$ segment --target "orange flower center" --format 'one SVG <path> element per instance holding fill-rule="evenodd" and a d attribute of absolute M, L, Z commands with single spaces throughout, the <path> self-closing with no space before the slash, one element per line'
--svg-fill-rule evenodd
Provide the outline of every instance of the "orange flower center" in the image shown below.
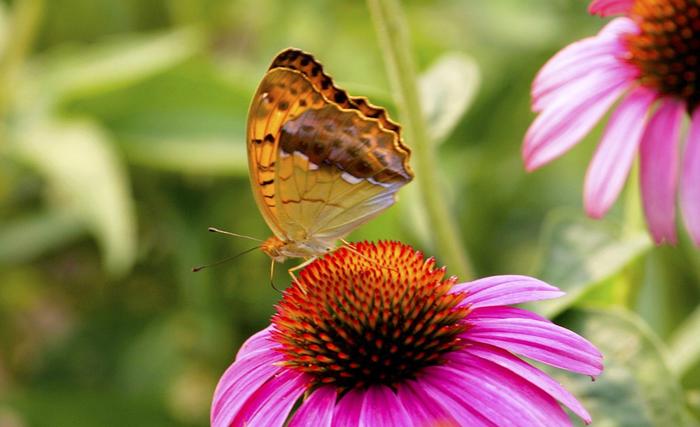
<path fill-rule="evenodd" d="M 640 34 L 628 36 L 627 40 L 631 54 L 630 60 L 640 71 L 641 84 L 656 90 L 663 95 L 676 97 L 685 100 L 691 112 L 700 100 L 700 89 L 698 85 L 700 50 L 700 0 L 637 0 L 631 11 L 631 16 L 638 24 L 641 30 Z"/>
<path fill-rule="evenodd" d="M 303 270 L 294 284 L 286 291 L 273 318 L 275 329 L 272 336 L 281 343 L 286 365 L 311 375 L 315 380 L 311 387 L 323 384 L 334 384 L 341 391 L 376 384 L 394 385 L 405 380 L 415 378 L 422 368 L 442 363 L 442 355 L 461 346 L 458 335 L 467 328 L 462 321 L 469 312 L 469 308 L 458 306 L 465 294 L 449 293 L 456 280 L 455 276 L 444 280 L 445 268 L 434 269 L 434 259 L 424 259 L 423 255 L 410 247 L 396 242 L 354 243 L 355 251 L 343 247 L 311 264 Z"/>

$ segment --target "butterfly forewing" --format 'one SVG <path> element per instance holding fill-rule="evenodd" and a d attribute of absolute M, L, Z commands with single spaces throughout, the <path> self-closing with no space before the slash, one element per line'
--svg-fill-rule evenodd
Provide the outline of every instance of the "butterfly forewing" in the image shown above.
<path fill-rule="evenodd" d="M 282 125 L 291 118 L 310 108 L 322 106 L 324 102 L 322 98 L 301 74 L 283 69 L 273 69 L 268 72 L 262 81 L 252 101 L 248 119 L 248 152 L 252 186 L 256 201 L 267 223 L 277 237 L 284 238 L 286 233 L 277 220 L 277 204 L 275 197 L 277 190 L 276 171 L 279 154 L 279 137 Z"/>
<path fill-rule="evenodd" d="M 394 203 L 396 191 L 413 178 L 408 163 L 409 150 L 400 141 L 399 126 L 387 118 L 385 110 L 371 105 L 363 98 L 349 97 L 345 91 L 334 86 L 332 81 L 312 57 L 297 50 L 288 50 L 278 55 L 260 85 L 251 105 L 248 122 L 248 147 L 252 186 L 256 201 L 266 221 L 277 237 L 286 242 L 319 242 L 331 244 Z"/>

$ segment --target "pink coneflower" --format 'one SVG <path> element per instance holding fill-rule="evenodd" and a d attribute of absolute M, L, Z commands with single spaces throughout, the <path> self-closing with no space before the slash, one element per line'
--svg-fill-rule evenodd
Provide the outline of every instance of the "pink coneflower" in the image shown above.
<path fill-rule="evenodd" d="M 585 208 L 590 217 L 599 218 L 605 214 L 619 195 L 638 150 L 640 154 L 640 177 L 644 210 L 648 226 L 656 243 L 676 244 L 675 201 L 680 179 L 680 203 L 686 226 L 694 242 L 700 246 L 700 113 L 697 107 L 700 101 L 700 3 L 696 0 L 596 0 L 591 3 L 590 12 L 602 15 L 623 13 L 627 16 L 614 19 L 596 36 L 573 43 L 554 56 L 537 75 L 532 87 L 533 109 L 540 113 L 526 134 L 523 153 L 527 169 L 534 170 L 562 154 L 582 139 L 618 99 L 622 98 L 612 114 L 585 177 L 584 200 Z M 686 113 L 690 118 L 690 127 L 685 142 L 682 164 L 678 158 L 682 124 Z"/>
<path fill-rule="evenodd" d="M 307 266 L 284 295 L 270 326 L 251 337 L 241 348 L 235 360 L 221 378 L 214 395 L 211 416 L 212 426 L 418 426 L 571 425 L 570 419 L 558 401 L 589 424 L 590 416 L 574 397 L 547 374 L 519 358 L 514 353 L 556 367 L 591 376 L 598 375 L 602 369 L 602 355 L 587 340 L 531 312 L 507 305 L 562 296 L 558 289 L 533 278 L 521 276 L 497 276 L 457 285 L 455 277 L 444 279 L 445 268 L 434 268 L 435 261 L 406 245 L 397 242 L 357 243 L 353 251 L 343 247 Z"/>

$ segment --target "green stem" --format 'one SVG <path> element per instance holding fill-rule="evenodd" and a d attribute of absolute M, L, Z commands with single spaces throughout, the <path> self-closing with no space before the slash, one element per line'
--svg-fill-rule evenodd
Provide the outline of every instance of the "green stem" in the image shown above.
<path fill-rule="evenodd" d="M 34 41 L 39 23 L 41 19 L 43 7 L 43 0 L 17 0 L 14 4 L 8 31 L 8 44 L 0 60 L 0 122 L 4 118 L 12 99 L 13 91 L 25 59 L 29 52 Z"/>
<path fill-rule="evenodd" d="M 395 98 L 401 114 L 404 127 L 412 143 L 414 165 L 416 170 L 416 178 L 424 207 L 434 232 L 434 242 L 440 256 L 461 280 L 469 280 L 474 276 L 466 250 L 460 243 L 460 233 L 456 222 L 450 213 L 442 192 L 438 174 L 439 169 L 434 148 L 429 137 L 421 108 L 416 76 L 411 54 L 412 50 L 406 30 L 407 24 L 398 0 L 368 0 L 368 4 L 378 36 Z"/>
<path fill-rule="evenodd" d="M 626 188 L 624 194 L 624 221 L 622 229 L 624 234 L 631 235 L 645 230 L 645 220 L 642 208 L 639 177 L 640 177 L 640 165 L 638 159 L 634 163 L 626 184 Z"/>

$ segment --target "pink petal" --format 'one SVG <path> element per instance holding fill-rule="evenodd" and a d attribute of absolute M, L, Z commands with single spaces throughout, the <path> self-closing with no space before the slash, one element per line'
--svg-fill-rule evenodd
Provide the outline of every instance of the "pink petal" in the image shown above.
<path fill-rule="evenodd" d="M 634 4 L 634 0 L 593 0 L 589 6 L 589 13 L 601 16 L 607 16 L 615 14 L 623 14 L 628 13 Z"/>
<path fill-rule="evenodd" d="M 271 339 L 270 333 L 273 328 L 272 324 L 266 328 L 256 333 L 243 343 L 236 356 L 236 360 L 246 357 L 249 353 L 257 351 L 269 351 L 277 347 L 281 347 L 278 343 Z"/>
<path fill-rule="evenodd" d="M 619 56 L 625 52 L 625 45 L 619 36 L 627 34 L 635 34 L 639 32 L 639 27 L 634 21 L 628 18 L 617 18 L 604 27 L 596 36 L 585 38 L 570 44 L 553 56 L 542 68 L 536 76 L 534 85 L 544 84 L 546 80 L 555 79 L 562 72 L 580 65 L 584 62 L 598 57 Z"/>
<path fill-rule="evenodd" d="M 432 394 L 428 393 L 423 385 L 413 380 L 409 380 L 403 382 L 397 386 L 398 390 L 397 396 L 402 406 L 408 410 L 415 426 L 439 426 L 444 427 L 459 426 L 459 424 L 450 414 L 451 411 L 439 403 Z"/>
<path fill-rule="evenodd" d="M 552 323 L 534 319 L 520 318 L 495 318 L 470 316 L 468 319 L 469 329 L 461 335 L 464 339 L 493 345 L 524 356 L 559 368 L 592 376 L 600 374 L 602 370 L 602 355 L 591 343 L 573 332 Z M 498 311 L 498 308 L 480 309 L 480 311 Z"/>
<path fill-rule="evenodd" d="M 572 422 L 555 400 L 541 390 L 519 376 L 491 362 L 464 352 L 460 352 L 452 358 L 456 363 L 426 369 L 426 376 L 439 379 L 444 388 L 451 388 L 456 394 L 462 394 L 472 407 L 484 417 L 496 425 L 527 426 L 570 426 Z"/>
<path fill-rule="evenodd" d="M 368 387 L 364 392 L 364 399 L 361 412 L 359 425 L 376 427 L 409 426 L 415 425 L 405 409 L 401 404 L 395 393 L 388 387 L 381 385 L 376 385 Z"/>
<path fill-rule="evenodd" d="M 233 418 L 238 412 L 245 401 L 270 378 L 284 369 L 274 365 L 282 359 L 277 352 L 265 352 L 261 354 L 253 355 L 239 359 L 228 368 L 219 381 L 213 397 L 211 415 L 211 426 L 228 426 Z"/>
<path fill-rule="evenodd" d="M 482 307 L 472 310 L 464 321 L 469 322 L 478 319 L 508 319 L 517 318 L 534 320 L 549 323 L 553 323 L 548 319 L 543 317 L 531 311 L 516 307 L 506 306 L 500 306 L 496 307 Z"/>
<path fill-rule="evenodd" d="M 584 188 L 584 202 L 588 215 L 594 218 L 601 218 L 613 204 L 622 188 L 630 169 L 646 124 L 646 114 L 656 95 L 653 91 L 641 87 L 636 89 L 625 98 L 614 112 L 606 128 L 604 136 L 597 149 L 587 171 Z"/>
<path fill-rule="evenodd" d="M 629 82 L 637 72 L 630 69 L 630 65 L 620 61 L 615 55 L 600 55 L 592 58 L 580 58 L 580 64 L 567 67 L 554 77 L 533 85 L 532 92 L 532 109 L 536 112 L 542 112 L 549 108 L 555 108 L 558 103 L 570 103 L 571 96 L 570 92 L 575 90 L 579 87 L 590 87 L 598 84 L 602 81 L 617 80 Z"/>
<path fill-rule="evenodd" d="M 618 40 L 621 35 L 632 34 L 638 34 L 641 30 L 636 22 L 628 17 L 619 17 L 614 19 L 604 26 L 602 30 L 598 34 L 598 36 L 617 38 Z"/>
<path fill-rule="evenodd" d="M 532 171 L 545 164 L 564 153 L 580 141 L 600 119 L 629 85 L 626 68 L 605 70 L 567 86 L 567 91 L 563 92 L 559 98 L 538 115 L 526 133 L 522 153 L 527 171 Z"/>
<path fill-rule="evenodd" d="M 337 394 L 334 387 L 330 386 L 322 386 L 312 392 L 310 396 L 304 401 L 294 415 L 289 424 L 289 427 L 303 427 L 307 426 L 322 427 L 332 427 L 333 415 Z"/>
<path fill-rule="evenodd" d="M 692 116 L 691 126 L 685 148 L 681 184 L 681 206 L 685 223 L 689 233 L 696 246 L 700 246 L 700 109 L 696 109 Z"/>
<path fill-rule="evenodd" d="M 421 377 L 419 382 L 422 389 L 445 409 L 456 421 L 458 426 L 491 427 L 495 427 L 498 425 L 491 421 L 476 408 L 477 403 L 462 393 L 464 386 L 462 385 L 454 386 L 449 382 L 443 380 L 442 377 L 451 374 L 438 371 L 436 376 L 435 368 L 427 368 Z"/>
<path fill-rule="evenodd" d="M 555 399 L 561 402 L 582 419 L 587 424 L 591 422 L 591 417 L 585 409 L 576 398 L 557 382 L 544 372 L 526 362 L 499 348 L 484 344 L 472 343 L 463 350 L 469 353 L 490 361 L 499 365 L 518 375 L 527 381 L 535 385 Z M 458 354 L 459 352 L 448 354 L 447 359 L 452 358 L 454 354 Z"/>
<path fill-rule="evenodd" d="M 455 285 L 450 292 L 467 292 L 466 296 L 462 303 L 469 305 L 475 308 L 480 307 L 497 306 L 515 304 L 531 301 L 555 298 L 565 295 L 557 288 L 537 279 L 526 276 L 510 275 L 490 277 Z"/>
<path fill-rule="evenodd" d="M 652 235 L 657 245 L 666 242 L 676 244 L 675 207 L 675 199 L 677 188 L 678 164 L 678 140 L 685 107 L 684 103 L 668 98 L 663 100 L 650 121 L 641 140 L 640 151 L 640 176 L 645 216 Z"/>
<path fill-rule="evenodd" d="M 346 393 L 335 406 L 335 412 L 332 418 L 336 426 L 360 426 L 360 414 L 364 399 L 363 391 L 356 389 L 352 389 Z"/>
<path fill-rule="evenodd" d="M 244 404 L 231 422 L 231 426 L 267 426 L 272 427 L 283 426 L 292 408 L 301 396 L 309 382 L 309 378 L 302 373 L 291 369 L 285 369 L 279 374 L 274 376 L 254 393 Z"/>

